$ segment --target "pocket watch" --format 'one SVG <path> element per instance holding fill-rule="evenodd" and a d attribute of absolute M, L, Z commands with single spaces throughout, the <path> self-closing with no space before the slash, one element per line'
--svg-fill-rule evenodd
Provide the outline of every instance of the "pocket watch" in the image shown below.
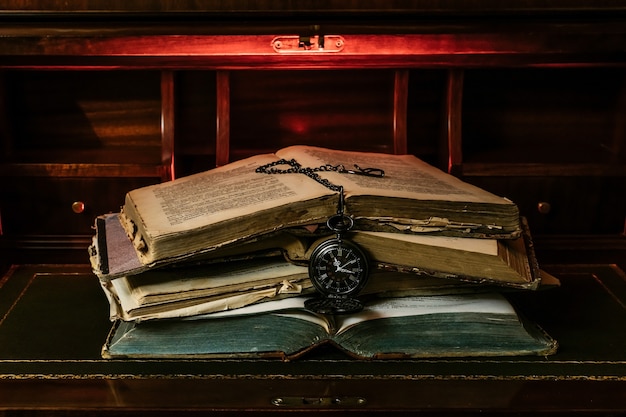
<path fill-rule="evenodd" d="M 327 222 L 329 229 L 335 232 L 336 236 L 320 243 L 311 254 L 309 264 L 309 276 L 314 286 L 322 297 L 308 300 L 304 306 L 310 310 L 324 314 L 346 314 L 361 310 L 363 306 L 359 300 L 353 297 L 366 285 L 369 273 L 367 256 L 361 248 L 344 237 L 344 233 L 351 229 L 354 223 L 352 218 L 343 213 L 343 194 L 341 191 L 339 209 L 337 214 L 329 218 Z"/>
<path fill-rule="evenodd" d="M 317 246 L 312 252 L 309 263 L 309 276 L 314 286 L 322 297 L 307 300 L 304 305 L 309 310 L 323 314 L 345 314 L 361 310 L 363 307 L 360 301 L 354 297 L 366 284 L 368 276 L 368 261 L 365 253 L 355 244 L 345 239 L 344 234 L 351 229 L 354 223 L 352 218 L 344 214 L 344 199 L 343 186 L 337 186 L 319 175 L 319 172 L 331 171 L 346 174 L 350 174 L 381 178 L 385 175 L 384 170 L 377 168 L 362 168 L 355 164 L 355 170 L 347 169 L 341 164 L 336 165 L 328 164 L 314 168 L 304 167 L 294 159 L 289 160 L 281 159 L 256 168 L 256 172 L 268 174 L 282 174 L 299 173 L 307 176 L 328 188 L 339 193 L 339 204 L 337 213 L 329 218 L 327 222 L 328 228 L 336 233 L 336 237 L 328 239 Z M 287 164 L 289 168 L 281 169 L 276 167 Z"/>

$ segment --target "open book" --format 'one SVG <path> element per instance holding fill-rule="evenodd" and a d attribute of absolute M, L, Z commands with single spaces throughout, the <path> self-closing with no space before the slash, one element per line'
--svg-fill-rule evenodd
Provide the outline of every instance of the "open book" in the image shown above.
<path fill-rule="evenodd" d="M 165 259 L 180 259 L 195 253 L 211 251 L 226 245 L 297 225 L 320 224 L 337 211 L 338 193 L 302 174 L 269 175 L 255 172 L 258 167 L 284 159 L 296 159 L 304 168 L 340 164 L 350 168 L 354 165 L 379 168 L 385 171 L 383 179 L 325 171 L 318 173 L 333 184 L 343 186 L 346 200 L 346 212 L 356 219 L 355 229 L 420 233 L 434 233 L 470 237 L 512 238 L 520 235 L 518 207 L 510 201 L 464 182 L 425 163 L 411 155 L 397 155 L 336 151 L 315 147 L 295 146 L 280 150 L 275 154 L 259 155 L 204 172 L 164 183 L 133 190 L 127 194 L 120 216 L 123 226 L 133 243 L 142 264 L 152 265 Z"/>
<path fill-rule="evenodd" d="M 556 352 L 557 343 L 535 325 L 521 319 L 509 302 L 501 295 L 492 293 L 444 296 L 410 297 L 374 299 L 358 314 L 332 317 L 317 315 L 303 309 L 304 297 L 293 298 L 260 304 L 234 311 L 214 314 L 190 320 L 159 320 L 139 323 L 119 321 L 115 323 L 102 352 L 104 358 L 244 358 L 271 358 L 294 359 L 322 344 L 332 344 L 354 357 L 364 359 L 386 359 L 444 357 L 529 355 L 547 355 Z"/>

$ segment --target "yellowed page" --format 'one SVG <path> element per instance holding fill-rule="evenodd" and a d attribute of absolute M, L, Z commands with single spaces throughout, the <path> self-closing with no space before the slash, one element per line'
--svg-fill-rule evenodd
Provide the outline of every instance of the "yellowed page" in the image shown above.
<path fill-rule="evenodd" d="M 279 283 L 283 280 L 292 277 L 297 278 L 308 277 L 308 268 L 305 266 L 295 265 L 284 260 L 261 259 L 242 263 L 235 261 L 212 265 L 202 268 L 187 268 L 150 272 L 121 279 L 127 279 L 133 295 L 137 300 L 150 299 L 175 300 L 187 298 L 199 294 L 205 296 L 219 294 L 232 291 L 242 291 Z"/>
<path fill-rule="evenodd" d="M 160 260 L 207 252 L 225 245 L 299 224 L 317 223 L 324 220 L 334 211 L 332 202 L 336 193 L 301 174 L 283 175 L 271 175 L 255 172 L 259 166 L 276 161 L 274 155 L 261 155 L 243 160 L 212 170 L 182 178 L 169 182 L 134 190 L 127 194 L 125 204 L 119 218 L 134 246 L 142 263 L 148 265 Z"/>
<path fill-rule="evenodd" d="M 111 320 L 120 319 L 127 321 L 138 320 L 140 321 L 158 319 L 191 317 L 199 315 L 232 310 L 267 300 L 276 297 L 278 293 L 277 288 L 267 288 L 239 293 L 233 293 L 227 296 L 209 301 L 183 307 L 167 309 L 162 309 L 154 308 L 149 311 L 143 312 L 130 293 L 129 289 L 122 280 L 113 280 L 112 283 L 119 298 L 120 305 L 116 310 L 112 310 Z"/>
<path fill-rule="evenodd" d="M 346 197 L 353 195 L 371 195 L 427 200 L 482 202 L 501 204 L 513 204 L 507 200 L 467 183 L 432 166 L 411 155 L 395 155 L 379 153 L 368 153 L 330 150 L 323 148 L 303 146 L 292 146 L 278 151 L 277 155 L 287 159 L 294 158 L 305 167 L 316 167 L 328 164 L 333 165 L 342 165 L 349 170 L 354 170 L 355 163 L 362 168 L 376 168 L 383 169 L 385 173 L 383 178 L 327 172 L 319 173 L 336 185 L 343 185 Z"/>
<path fill-rule="evenodd" d="M 407 242 L 409 243 L 430 246 L 484 254 L 494 256 L 498 256 L 498 241 L 494 239 L 464 238 L 441 236 L 381 232 L 359 231 L 356 233 L 361 234 Z"/>
<path fill-rule="evenodd" d="M 306 310 L 304 305 L 306 300 L 311 297 L 290 297 L 281 300 L 269 301 L 246 306 L 238 309 L 213 313 L 196 317 L 195 318 L 201 319 L 216 318 L 233 317 L 247 315 L 253 315 L 267 313 L 274 313 L 278 315 L 295 318 L 313 323 L 318 325 L 325 329 L 327 333 L 331 333 L 331 325 L 328 318 Z M 188 319 L 195 319 L 193 317 Z"/>
<path fill-rule="evenodd" d="M 258 212 L 263 210 L 334 193 L 303 175 L 271 175 L 255 173 L 257 167 L 275 161 L 277 157 L 268 154 L 256 156 L 205 172 L 181 178 L 171 182 L 134 190 L 129 193 L 133 204 L 140 208 L 140 214 L 147 230 L 153 235 L 172 234 L 211 225 L 226 220 Z"/>
<path fill-rule="evenodd" d="M 479 293 L 475 294 L 446 295 L 442 296 L 421 296 L 394 298 L 381 298 L 367 303 L 362 311 L 351 315 L 337 317 L 337 335 L 351 327 L 365 321 L 383 318 L 448 313 L 480 313 L 503 314 L 517 316 L 514 309 L 503 295 L 495 293 Z"/>

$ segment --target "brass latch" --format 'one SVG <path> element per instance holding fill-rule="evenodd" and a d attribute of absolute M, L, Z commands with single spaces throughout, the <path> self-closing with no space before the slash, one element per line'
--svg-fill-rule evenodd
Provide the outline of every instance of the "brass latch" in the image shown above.
<path fill-rule="evenodd" d="M 272 41 L 272 46 L 275 51 L 281 53 L 321 52 L 338 52 L 342 51 L 345 45 L 345 40 L 340 35 L 322 35 L 300 36 L 294 35 L 296 36 L 283 36 L 275 37 Z"/>
<path fill-rule="evenodd" d="M 312 408 L 323 408 L 346 407 L 364 406 L 366 402 L 365 398 L 361 397 L 278 397 L 273 399 L 272 400 L 272 404 L 279 407 Z"/>

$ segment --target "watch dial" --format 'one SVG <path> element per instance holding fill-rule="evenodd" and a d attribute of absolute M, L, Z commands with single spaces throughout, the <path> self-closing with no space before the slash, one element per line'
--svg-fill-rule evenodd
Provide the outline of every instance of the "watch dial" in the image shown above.
<path fill-rule="evenodd" d="M 354 294 L 360 290 L 365 284 L 367 278 L 368 270 L 367 260 L 364 254 L 359 247 L 346 240 L 331 239 L 320 244 L 314 251 L 312 255 L 309 269 L 309 273 L 313 283 L 318 290 L 323 294 L 328 295 L 349 295 Z"/>

